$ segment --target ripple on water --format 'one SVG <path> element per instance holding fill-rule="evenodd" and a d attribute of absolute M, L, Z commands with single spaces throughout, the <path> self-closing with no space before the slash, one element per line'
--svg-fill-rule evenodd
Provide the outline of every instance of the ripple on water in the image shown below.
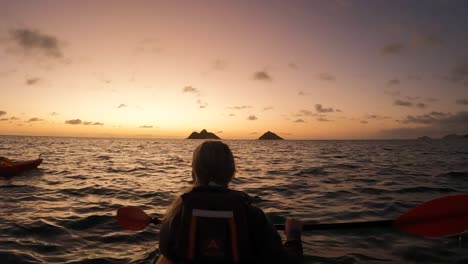
<path fill-rule="evenodd" d="M 69 219 L 65 219 L 61 220 L 61 224 L 68 229 L 78 231 L 90 229 L 97 227 L 103 227 L 110 224 L 115 224 L 116 220 L 114 216 L 104 215 L 88 215 L 90 216 L 76 218 L 74 217 Z"/>
<path fill-rule="evenodd" d="M 100 139 L 13 137 L 0 136 L 2 148 L 14 158 L 26 155 L 34 156 L 47 146 L 46 162 L 41 165 L 41 171 L 8 180 L 0 178 L 0 263 L 124 263 L 141 264 L 150 262 L 157 255 L 158 226 L 151 226 L 141 232 L 131 232 L 120 229 L 115 219 L 115 210 L 124 205 L 139 206 L 152 216 L 162 216 L 171 200 L 190 183 L 191 175 L 190 161 L 193 149 L 202 141 L 168 140 Z M 285 141 L 281 142 L 227 141 L 233 150 L 237 164 L 237 175 L 232 184 L 233 188 L 244 191 L 251 195 L 253 204 L 262 208 L 274 223 L 283 223 L 287 216 L 297 217 L 313 223 L 326 223 L 392 219 L 420 203 L 444 195 L 468 192 L 466 153 L 468 145 L 462 142 L 440 144 L 436 142 L 422 144 L 415 141 Z M 306 261 L 320 263 L 467 263 L 466 245 L 458 246 L 458 238 L 443 238 L 436 240 L 418 239 L 392 229 L 378 229 L 308 232 L 303 234 Z"/>

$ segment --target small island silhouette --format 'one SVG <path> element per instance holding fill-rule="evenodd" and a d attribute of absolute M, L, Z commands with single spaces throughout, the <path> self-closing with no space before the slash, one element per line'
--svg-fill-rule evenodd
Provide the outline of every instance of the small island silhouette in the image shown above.
<path fill-rule="evenodd" d="M 274 133 L 269 131 L 268 131 L 262 135 L 262 136 L 257 139 L 259 140 L 282 140 L 284 139 L 280 137 Z"/>
<path fill-rule="evenodd" d="M 187 139 L 221 139 L 213 133 L 209 132 L 208 133 L 206 129 L 203 129 L 200 133 L 196 132 L 192 132 Z"/>

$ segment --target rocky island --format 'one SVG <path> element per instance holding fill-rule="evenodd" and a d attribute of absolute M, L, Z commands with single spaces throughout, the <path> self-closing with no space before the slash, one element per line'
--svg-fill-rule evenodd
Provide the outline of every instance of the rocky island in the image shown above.
<path fill-rule="evenodd" d="M 284 139 L 280 137 L 274 133 L 269 131 L 268 131 L 262 135 L 258 140 L 282 140 Z"/>
<path fill-rule="evenodd" d="M 213 133 L 209 132 L 208 133 L 206 129 L 203 129 L 200 133 L 196 132 L 192 132 L 187 139 L 221 139 Z"/>

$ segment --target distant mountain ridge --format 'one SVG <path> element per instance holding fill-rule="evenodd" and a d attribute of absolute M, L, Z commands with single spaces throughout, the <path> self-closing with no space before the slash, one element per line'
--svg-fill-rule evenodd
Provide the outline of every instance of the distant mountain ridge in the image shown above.
<path fill-rule="evenodd" d="M 462 136 L 464 135 L 451 134 L 447 134 L 449 135 L 445 135 L 445 136 L 441 138 L 447 140 L 456 139 L 467 138 L 468 135 Z"/>
<path fill-rule="evenodd" d="M 196 132 L 192 132 L 187 139 L 221 139 L 218 136 L 213 133 L 209 132 L 205 129 L 203 129 L 200 133 Z"/>
<path fill-rule="evenodd" d="M 463 139 L 468 138 L 468 134 L 464 135 L 450 134 L 448 134 L 438 139 L 445 140 L 450 140 Z M 417 139 L 422 140 L 429 140 L 434 139 L 427 136 L 422 136 L 417 138 Z"/>

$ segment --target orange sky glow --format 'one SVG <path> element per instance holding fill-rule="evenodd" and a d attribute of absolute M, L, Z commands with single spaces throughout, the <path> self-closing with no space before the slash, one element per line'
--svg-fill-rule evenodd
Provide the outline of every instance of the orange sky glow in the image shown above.
<path fill-rule="evenodd" d="M 412 3 L 405 1 L 100 1 L 0 1 L 0 135 L 185 138 L 192 132 L 206 129 L 224 139 L 255 139 L 268 130 L 272 131 L 286 139 L 349 139 L 414 138 L 425 135 L 438 137 L 451 133 L 468 134 L 468 40 L 465 27 L 468 22 L 457 1 L 424 1 Z"/>

